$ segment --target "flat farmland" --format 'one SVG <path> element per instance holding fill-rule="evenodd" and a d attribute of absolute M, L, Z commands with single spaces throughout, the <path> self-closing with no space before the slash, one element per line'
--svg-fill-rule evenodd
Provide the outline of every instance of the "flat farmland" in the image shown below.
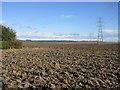
<path fill-rule="evenodd" d="M 85 89 L 95 89 L 99 88 L 104 89 L 110 89 L 108 88 L 119 89 L 120 87 L 120 66 L 119 59 L 118 44 L 116 43 L 107 43 L 99 44 L 99 45 L 95 43 L 63 43 L 37 42 L 23 42 L 23 48 L 21 49 L 12 49 L 2 50 L 2 75 L 3 89 L 10 88 L 26 88 L 31 89 L 35 88 L 42 89 L 48 88 L 46 89 L 61 89 L 59 88 L 78 89 L 82 88 Z"/>

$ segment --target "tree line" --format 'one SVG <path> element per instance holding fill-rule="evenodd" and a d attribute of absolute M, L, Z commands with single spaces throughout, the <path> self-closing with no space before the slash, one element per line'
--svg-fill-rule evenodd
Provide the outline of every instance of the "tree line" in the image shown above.
<path fill-rule="evenodd" d="M 0 33 L 1 31 L 0 37 L 2 40 L 3 41 L 7 41 L 16 40 L 16 32 L 12 29 L 10 27 L 6 27 L 2 25 L 0 25 Z"/>
<path fill-rule="evenodd" d="M 21 41 L 16 39 L 16 32 L 12 29 L 9 27 L 5 27 L 7 26 L 0 25 L 0 41 L 2 44 L 0 48 L 4 49 L 13 48 L 17 48 L 15 49 L 20 48 L 22 47 L 22 42 Z"/>

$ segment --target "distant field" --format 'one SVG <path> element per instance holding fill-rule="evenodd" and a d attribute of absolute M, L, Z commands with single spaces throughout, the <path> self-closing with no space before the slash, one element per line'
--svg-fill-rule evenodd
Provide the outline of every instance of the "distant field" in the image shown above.
<path fill-rule="evenodd" d="M 23 42 L 23 48 L 21 49 L 12 49 L 4 50 L 2 51 L 3 55 L 2 64 L 3 82 L 4 88 L 30 88 L 28 89 L 39 88 L 43 89 L 47 88 L 51 89 L 52 87 L 53 89 L 60 88 L 68 88 L 81 89 L 79 88 L 86 89 L 96 89 L 100 88 L 101 90 L 104 89 L 108 89 L 113 88 L 115 89 L 120 88 L 120 65 L 119 61 L 118 44 L 116 43 L 106 43 L 97 45 L 96 43 L 64 43 L 58 42 L 60 43 L 36 42 Z"/>
<path fill-rule="evenodd" d="M 60 46 L 73 45 L 89 45 L 87 44 L 97 45 L 97 42 L 23 42 L 23 47 L 32 47 L 30 48 L 37 47 L 43 47 L 41 46 L 46 47 L 48 47 L 46 46 L 50 47 L 53 46 L 51 47 L 56 46 L 62 45 Z M 104 45 L 102 44 L 108 45 L 115 44 L 113 45 L 118 44 L 117 42 L 113 43 L 109 42 L 107 43 L 101 43 L 98 45 Z"/>

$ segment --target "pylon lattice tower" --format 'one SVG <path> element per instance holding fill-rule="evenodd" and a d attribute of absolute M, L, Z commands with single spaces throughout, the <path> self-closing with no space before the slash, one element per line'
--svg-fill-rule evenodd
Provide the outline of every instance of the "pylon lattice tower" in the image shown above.
<path fill-rule="evenodd" d="M 103 32 L 102 31 L 103 27 L 102 23 L 102 19 L 103 18 L 99 17 L 98 26 L 98 42 L 97 40 L 98 43 L 103 42 Z"/>

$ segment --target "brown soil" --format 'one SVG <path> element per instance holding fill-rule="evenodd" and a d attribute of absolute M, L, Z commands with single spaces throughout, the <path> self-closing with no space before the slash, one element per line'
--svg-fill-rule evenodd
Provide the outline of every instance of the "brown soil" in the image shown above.
<path fill-rule="evenodd" d="M 99 88 L 104 89 L 110 88 L 119 89 L 120 87 L 120 64 L 118 58 L 118 45 L 116 44 L 102 44 L 98 45 L 94 43 L 89 44 L 83 43 L 84 44 L 78 43 L 46 43 L 24 42 L 23 45 L 24 47 L 21 49 L 15 49 L 3 50 L 2 53 L 2 70 L 3 88 L 26 88 L 31 89 L 35 88 L 46 89 L 44 88 L 53 89 L 65 88 L 72 89 L 77 89 L 84 88 L 91 89 L 95 88 L 95 89 Z"/>

